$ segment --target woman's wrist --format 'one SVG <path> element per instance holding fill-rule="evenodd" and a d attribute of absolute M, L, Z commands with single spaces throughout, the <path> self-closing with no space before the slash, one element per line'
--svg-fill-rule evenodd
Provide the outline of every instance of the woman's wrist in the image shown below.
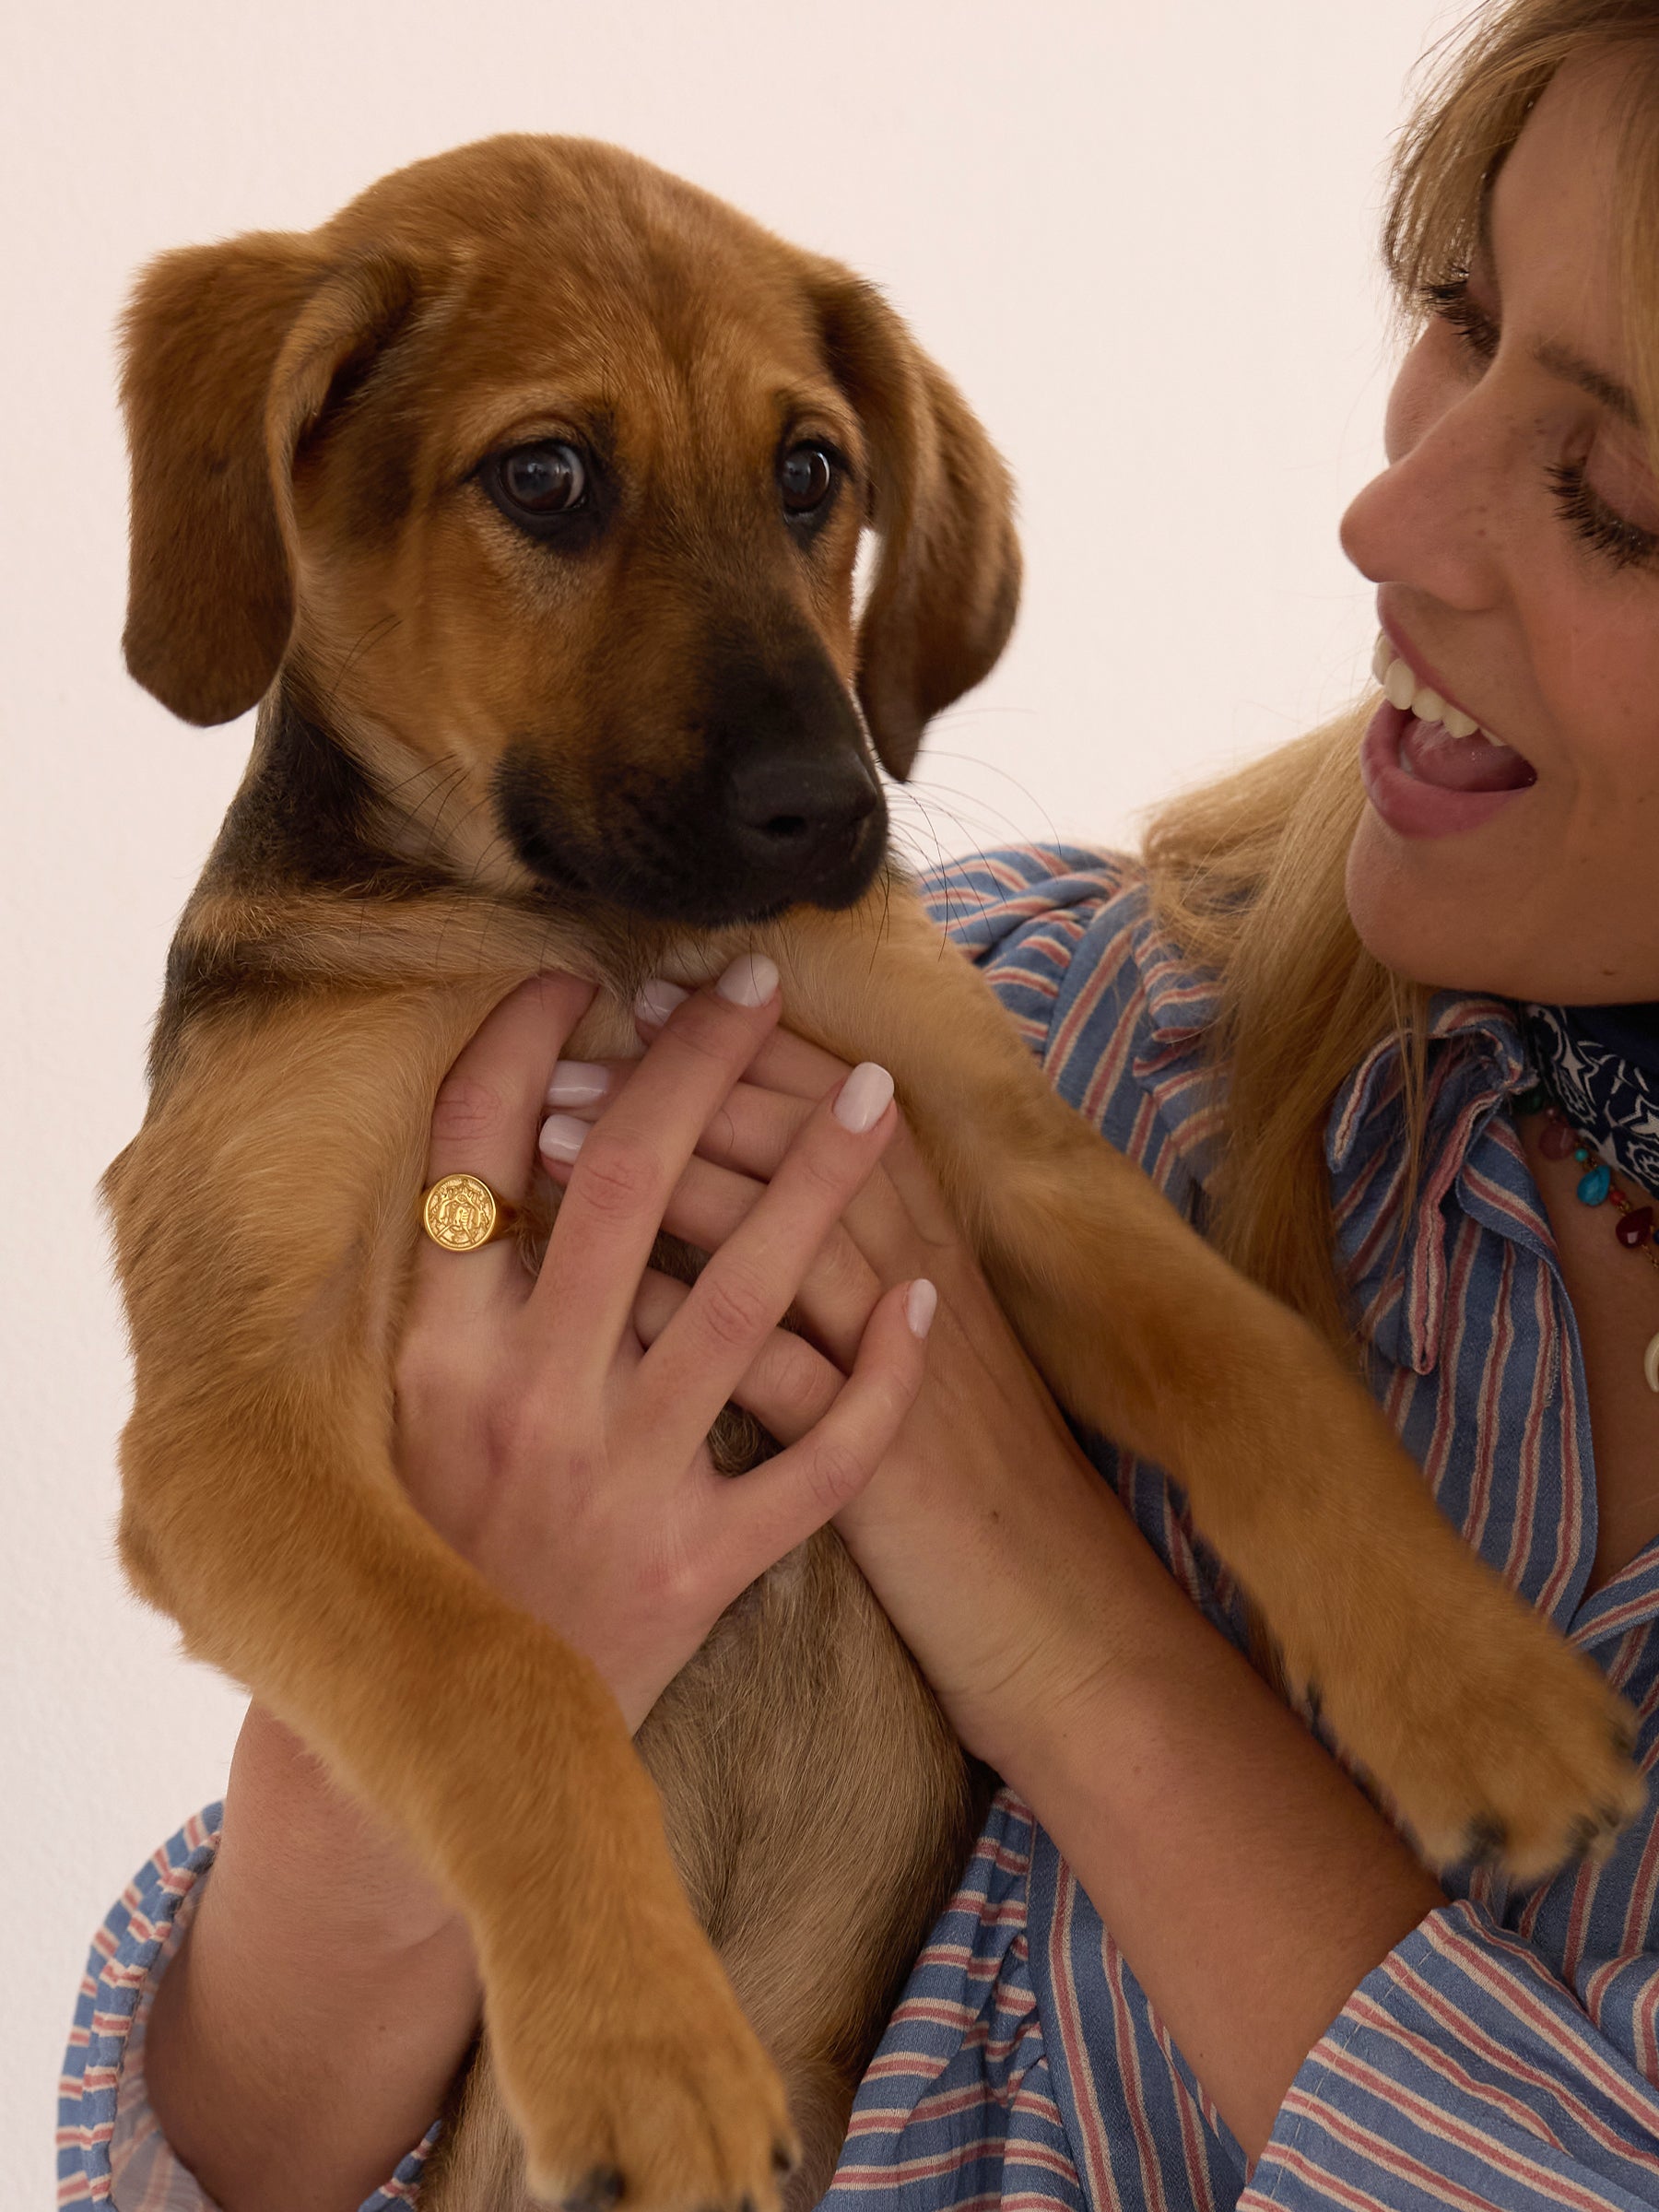
<path fill-rule="evenodd" d="M 397 1842 L 342 1797 L 319 1764 L 282 1725 L 255 1707 L 245 1721 L 232 1769 L 219 1851 L 194 1916 L 154 1999 L 146 2045 L 149 2104 L 173 2149 L 226 2212 L 281 2212 L 295 2203 L 347 2212 L 382 2183 L 431 2124 L 475 2034 L 481 1996 L 467 1928 Z"/>
<path fill-rule="evenodd" d="M 231 1870 L 238 1887 L 255 1890 L 277 1911 L 288 1900 L 303 1911 L 308 1940 L 332 1950 L 343 1946 L 371 1960 L 414 1948 L 462 1925 L 459 1913 L 431 1881 L 403 1841 L 348 1796 L 316 1756 L 276 1717 L 255 1703 L 248 1710 L 234 1755 L 217 1875 Z"/>
<path fill-rule="evenodd" d="M 1070 1866 L 1188 2061 L 1251 2158 L 1259 2155 L 1300 2065 L 1364 1979 L 1445 1896 L 1400 1836 L 1229 1641 L 1191 1605 L 1114 1500 L 1100 1537 L 1100 1625 L 1076 1647 L 1050 1707 L 1012 1740 L 998 1771 L 1031 1808 Z"/>

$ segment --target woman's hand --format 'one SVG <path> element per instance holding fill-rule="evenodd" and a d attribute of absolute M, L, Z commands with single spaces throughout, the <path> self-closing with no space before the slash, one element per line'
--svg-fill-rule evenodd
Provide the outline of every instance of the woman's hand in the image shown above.
<path fill-rule="evenodd" d="M 784 1439 L 833 1400 L 861 1323 L 894 1280 L 924 1274 L 940 1286 L 940 1308 L 920 1396 L 877 1475 L 836 1516 L 836 1524 L 967 1745 L 1025 1797 L 1087 1891 L 1166 2026 L 1251 2158 L 1260 2153 L 1303 2057 L 1362 1979 L 1442 1897 L 1404 1842 L 1250 1666 L 1184 1596 L 1073 1440 L 999 1312 L 941 1198 L 901 1129 L 805 1276 L 797 1308 L 812 1341 L 772 1338 L 735 1394 Z M 740 1234 L 775 1166 L 842 1070 L 797 1039 L 776 1035 L 708 1124 L 665 1216 L 672 1230 L 710 1250 Z M 610 1098 L 598 1126 L 621 1108 L 635 1077 L 618 1066 L 557 1075 L 555 1095 Z M 658 1281 L 641 1303 L 645 1334 L 668 1324 L 683 1294 Z"/>
<path fill-rule="evenodd" d="M 1045 1714 L 1082 1689 L 1104 1653 L 1103 1553 L 1112 1542 L 1138 1541 L 1010 1331 L 934 1180 L 901 1125 L 804 1274 L 794 1312 L 805 1336 L 775 1335 L 732 1394 L 784 1442 L 802 1435 L 834 1405 L 869 1319 L 895 1287 L 924 1276 L 937 1284 L 942 1300 L 920 1394 L 877 1477 L 840 1509 L 835 1524 L 968 1747 L 1001 1771 L 1027 1713 Z M 747 1073 L 705 1122 L 692 1159 L 667 1205 L 665 1227 L 701 1249 L 720 1253 L 745 1232 L 774 1175 L 848 1071 L 828 1054 L 781 1030 L 760 1046 Z M 587 1120 L 607 1133 L 640 1080 L 628 1062 L 559 1068 L 551 1096 L 576 1110 L 559 1119 L 567 1151 Z M 646 1338 L 671 1327 L 687 1296 L 681 1286 L 651 1277 L 638 1313 Z"/>
<path fill-rule="evenodd" d="M 688 1295 L 635 1319 L 652 1246 L 698 1139 L 778 1020 L 777 973 L 771 962 L 745 955 L 715 985 L 677 1006 L 572 1170 L 539 1277 L 530 1277 L 511 1241 L 460 1255 L 422 1241 L 396 1372 L 397 1462 L 411 1496 L 428 1519 L 492 1584 L 590 1657 L 614 1692 L 632 1732 L 737 1594 L 856 1496 L 891 1443 L 922 1381 L 925 1292 L 906 1302 L 910 1281 L 863 1305 L 856 1326 L 838 1339 L 846 1382 L 791 1426 L 788 1449 L 736 1483 L 715 1472 L 705 1441 L 713 1419 L 765 1348 L 841 1212 L 859 1192 L 897 1129 L 890 1083 L 879 1070 L 860 1071 L 801 1113 L 771 1163 L 771 1178 Z M 544 975 L 514 993 L 485 1023 L 447 1077 L 435 1111 L 428 1179 L 465 1169 L 521 1204 L 536 1171 L 537 1135 L 557 1056 L 592 994 L 570 978 Z"/>

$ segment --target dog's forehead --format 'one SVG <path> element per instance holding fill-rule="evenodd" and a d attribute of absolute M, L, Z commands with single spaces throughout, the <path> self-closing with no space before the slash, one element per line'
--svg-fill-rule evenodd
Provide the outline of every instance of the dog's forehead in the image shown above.
<path fill-rule="evenodd" d="M 800 287 L 780 272 L 736 269 L 712 275 L 687 259 L 642 272 L 604 253 L 538 254 L 533 237 L 517 252 L 513 241 L 491 241 L 453 282 L 449 310 L 441 316 L 443 357 L 459 385 L 528 394 L 544 386 L 614 416 L 644 413 L 676 419 L 752 404 L 786 390 L 833 392 L 820 330 Z"/>
<path fill-rule="evenodd" d="M 518 137 L 484 142 L 386 178 L 336 220 L 357 249 L 393 247 L 424 268 L 437 302 L 426 367 L 463 445 L 509 432 L 515 416 L 573 414 L 606 418 L 629 442 L 671 441 L 694 428 L 700 446 L 752 434 L 758 421 L 804 410 L 840 413 L 809 278 L 810 259 L 713 197 L 614 147 L 580 140 Z"/>

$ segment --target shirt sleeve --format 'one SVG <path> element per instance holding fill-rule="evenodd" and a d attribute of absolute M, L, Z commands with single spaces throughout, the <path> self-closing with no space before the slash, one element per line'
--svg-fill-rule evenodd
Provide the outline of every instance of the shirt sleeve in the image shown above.
<path fill-rule="evenodd" d="M 1435 1910 L 1362 1983 L 1300 2069 L 1241 2205 L 1241 2212 L 1273 2206 L 1301 2212 L 1346 2212 L 1359 2205 L 1414 2212 L 1432 2203 L 1469 2212 L 1649 2212 L 1659 2205 L 1658 1960 L 1646 1952 L 1598 1961 L 1576 1991 L 1552 1975 L 1531 1945 L 1499 1926 L 1485 1907 L 1466 1899 Z"/>
<path fill-rule="evenodd" d="M 1618 1857 L 1631 1854 L 1623 1943 L 1590 1940 L 1608 1925 L 1605 1907 L 1588 1926 L 1575 1906 L 1559 1950 L 1583 1960 L 1563 1980 L 1538 1944 L 1502 1926 L 1484 1901 L 1465 1898 L 1431 1912 L 1364 1982 L 1302 2064 L 1241 2199 L 1239 2211 L 1334 2212 L 1659 2212 L 1659 1956 L 1647 1947 L 1659 1855 L 1652 1813 L 1647 1830 L 1627 1838 Z M 935 921 L 981 966 L 1055 1088 L 1202 1226 L 1203 1183 L 1215 1159 L 1217 1117 L 1202 1062 L 1202 1037 L 1216 1009 L 1213 981 L 1189 966 L 1150 911 L 1144 871 L 1135 859 L 1075 847 L 1017 848 L 947 865 L 923 880 L 922 893 Z M 1189 1595 L 1207 1608 L 1207 1579 L 1187 1561 L 1179 1529 L 1160 1515 L 1167 1488 L 1154 1473 L 1135 1469 L 1124 1500 Z M 1524 1900 L 1515 1902 L 1523 1929 L 1534 1925 Z M 1618 1888 L 1619 1869 L 1610 1864 L 1601 1880 Z"/>
<path fill-rule="evenodd" d="M 1205 1036 L 1216 1009 L 1213 981 L 1186 963 L 1152 912 L 1145 865 L 1135 857 L 1076 846 L 1017 847 L 949 863 L 921 879 L 920 895 L 933 918 L 982 971 L 1058 1095 L 1090 1122 L 1190 1217 L 1213 1161 L 1217 1124 L 1212 1077 L 1205 1059 Z"/>
<path fill-rule="evenodd" d="M 218 2212 L 218 2207 L 170 2147 L 149 2105 L 144 2077 L 144 2045 L 153 1997 L 197 1904 L 217 1851 L 223 1806 L 215 1803 L 191 1820 L 152 1856 L 116 1901 L 94 1938 L 77 2001 L 60 2088 L 57 2203 L 61 2212 L 107 2206 L 116 2212 Z M 437 2122 L 359 2211 L 382 2212 L 418 2202 L 421 2171 L 441 2131 Z"/>

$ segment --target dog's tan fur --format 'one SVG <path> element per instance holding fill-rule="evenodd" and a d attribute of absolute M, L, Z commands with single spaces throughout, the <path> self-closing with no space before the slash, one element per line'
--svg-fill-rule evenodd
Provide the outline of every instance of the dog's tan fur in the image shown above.
<path fill-rule="evenodd" d="M 1373 1405 L 1295 1319 L 1227 1270 L 1144 1180 L 1054 1098 L 987 988 L 889 871 L 853 903 L 691 926 L 650 899 L 573 891 L 500 833 L 502 775 L 582 873 L 661 841 L 655 802 L 698 772 L 710 636 L 751 674 L 782 656 L 863 715 L 887 767 L 904 775 L 927 719 L 986 673 L 1011 625 L 1018 572 L 1005 471 L 959 396 L 866 287 L 642 163 L 584 142 L 508 137 L 400 171 L 312 235 L 262 235 L 162 257 L 144 276 L 128 320 L 126 397 L 135 463 L 130 666 L 178 712 L 210 723 L 265 700 L 253 764 L 174 945 L 146 1124 L 107 1178 L 132 1328 L 137 1395 L 124 1443 L 123 1556 L 137 1589 L 180 1621 L 188 1649 L 245 1682 L 409 1837 L 475 1931 L 505 2125 L 480 2066 L 429 2198 L 447 2209 L 518 2202 L 524 2186 L 560 2198 L 613 2167 L 641 2208 L 776 2203 L 776 2147 L 801 2147 L 790 2203 L 814 2203 L 832 2171 L 853 2088 L 908 1961 L 959 1866 L 985 1792 L 835 1537 L 824 1533 L 751 1590 L 657 1707 L 635 1747 L 589 1663 L 491 1594 L 406 1502 L 389 1459 L 392 1359 L 434 1093 L 486 1011 L 538 969 L 570 967 L 608 987 L 573 1051 L 625 1047 L 631 990 L 653 971 L 697 981 L 746 945 L 779 959 L 789 1021 L 841 1054 L 882 1060 L 1024 1339 L 1073 1411 L 1179 1477 L 1196 1524 L 1240 1575 L 1285 1659 L 1437 1857 L 1493 1833 L 1518 1872 L 1548 1865 L 1631 1808 L 1620 1712 L 1602 1683 L 1456 1541 Z M 577 559 L 530 542 L 483 496 L 474 472 L 492 450 L 560 436 L 608 453 L 610 518 Z M 784 526 L 774 470 L 781 435 L 819 437 L 847 456 L 847 481 L 810 539 Z M 870 601 L 854 619 L 853 562 L 865 524 L 882 538 Z"/>

